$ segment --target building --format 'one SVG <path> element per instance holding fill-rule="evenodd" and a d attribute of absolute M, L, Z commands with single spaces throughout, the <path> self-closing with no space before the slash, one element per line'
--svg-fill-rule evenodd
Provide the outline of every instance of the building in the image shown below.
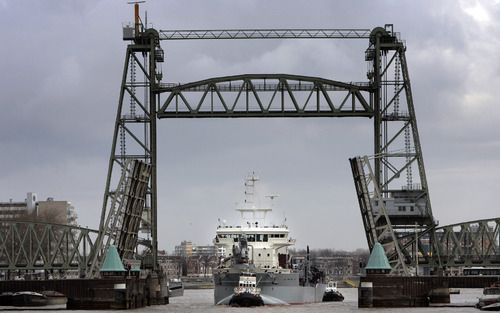
<path fill-rule="evenodd" d="M 310 264 L 315 267 L 323 273 L 327 279 L 334 279 L 338 280 L 350 277 L 360 275 L 360 264 L 365 264 L 367 256 L 362 255 L 358 255 L 355 253 L 345 253 L 343 254 L 339 254 L 328 256 L 310 256 Z M 296 254 L 291 257 L 291 264 L 293 268 L 298 269 L 304 268 L 306 261 L 306 256 L 302 254 Z"/>
<path fill-rule="evenodd" d="M 217 250 L 215 246 L 211 245 L 207 245 L 205 246 L 193 246 L 192 249 L 192 256 L 196 257 L 211 256 L 215 256 L 217 252 Z"/>
<path fill-rule="evenodd" d="M 193 253 L 193 243 L 190 241 L 182 241 L 180 245 L 176 246 L 175 245 L 174 254 L 176 256 L 187 257 L 191 257 Z"/>
<path fill-rule="evenodd" d="M 36 214 L 36 209 L 37 195 L 28 191 L 26 200 L 22 202 L 13 202 L 11 198 L 8 202 L 0 202 L 0 219 L 5 220 L 14 220 L 29 216 Z"/>
<path fill-rule="evenodd" d="M 52 198 L 49 198 L 45 201 L 37 201 L 37 217 L 44 220 L 59 224 L 63 224 L 76 225 L 76 221 L 77 217 L 74 208 L 69 201 L 57 201 Z"/>
<path fill-rule="evenodd" d="M 314 263 L 318 268 L 320 270 L 324 272 L 327 277 L 345 277 L 352 276 L 355 262 L 353 256 L 334 256 L 330 257 L 317 257 L 314 259 Z"/>
<path fill-rule="evenodd" d="M 218 258 L 214 255 L 210 256 L 206 255 L 204 256 L 194 256 L 187 258 L 186 263 L 186 276 L 197 277 L 212 277 L 213 268 L 218 265 Z"/>
<path fill-rule="evenodd" d="M 190 241 L 182 241 L 180 245 L 175 246 L 174 251 L 174 256 L 180 258 L 181 261 L 176 263 L 181 264 L 183 276 L 211 276 L 213 267 L 217 266 L 219 257 L 217 256 L 218 252 L 216 247 L 212 245 L 195 245 Z"/>
<path fill-rule="evenodd" d="M 177 278 L 181 277 L 183 273 L 182 272 L 183 265 L 184 261 L 182 257 L 178 256 L 171 256 L 167 255 L 166 251 L 162 250 L 158 252 L 158 260 L 159 266 L 162 272 L 166 275 L 168 279 Z"/>
<path fill-rule="evenodd" d="M 15 202 L 10 199 L 9 202 L 0 202 L 0 219 L 5 220 L 25 220 L 49 222 L 52 223 L 70 225 L 76 225 L 77 221 L 77 216 L 74 208 L 69 201 L 57 201 L 52 198 L 48 198 L 44 201 L 39 200 L 36 193 L 28 192 L 26 199 L 22 202 Z"/>

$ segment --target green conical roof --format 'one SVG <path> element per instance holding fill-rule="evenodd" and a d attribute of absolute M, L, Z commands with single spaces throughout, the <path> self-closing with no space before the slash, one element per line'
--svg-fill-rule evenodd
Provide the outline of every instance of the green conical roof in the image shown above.
<path fill-rule="evenodd" d="M 370 270 L 379 269 L 386 269 L 391 270 L 391 268 L 384 250 L 382 246 L 378 241 L 374 246 L 369 258 L 368 263 L 365 269 L 372 269 Z"/>
<path fill-rule="evenodd" d="M 126 271 L 121 260 L 116 247 L 112 245 L 108 248 L 105 258 L 104 262 L 101 267 L 100 271 L 103 272 L 124 272 Z"/>

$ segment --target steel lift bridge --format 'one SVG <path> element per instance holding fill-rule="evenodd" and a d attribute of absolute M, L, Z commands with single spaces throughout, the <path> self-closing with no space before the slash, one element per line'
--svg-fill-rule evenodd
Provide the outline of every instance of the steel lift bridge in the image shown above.
<path fill-rule="evenodd" d="M 373 152 L 371 156 L 353 157 L 350 161 L 365 232 L 370 250 L 379 241 L 384 247 L 395 274 L 411 274 L 418 265 L 438 269 L 449 266 L 475 266 L 500 264 L 499 240 L 500 218 L 467 222 L 442 227 L 438 227 L 432 211 L 415 113 L 404 43 L 391 25 L 369 29 L 239 29 L 217 30 L 157 30 L 143 26 L 136 3 L 134 25 L 124 27 L 123 39 L 129 42 L 126 52 L 99 230 L 90 238 L 85 231 L 83 235 L 68 235 L 57 244 L 49 244 L 48 237 L 40 237 L 39 232 L 28 233 L 34 224 L 22 227 L 12 223 L 0 233 L 0 269 L 77 268 L 88 277 L 96 276 L 107 247 L 114 243 L 123 259 L 141 259 L 143 268 L 157 270 L 157 231 L 157 120 L 165 118 L 292 118 L 348 117 L 369 118 L 373 120 Z M 283 40 L 298 39 L 367 40 L 365 59 L 368 65 L 367 80 L 362 82 L 343 82 L 325 78 L 282 74 L 248 74 L 213 78 L 185 84 L 163 82 L 161 66 L 165 59 L 161 41 L 196 40 L 260 40 L 264 39 Z M 13 248 L 15 238 L 21 240 L 21 252 Z"/>

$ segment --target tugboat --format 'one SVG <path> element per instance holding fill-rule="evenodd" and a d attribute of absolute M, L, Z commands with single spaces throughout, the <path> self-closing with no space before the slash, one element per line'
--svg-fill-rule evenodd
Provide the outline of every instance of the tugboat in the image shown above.
<path fill-rule="evenodd" d="M 344 301 L 344 297 L 337 289 L 337 283 L 334 281 L 329 281 L 324 293 L 322 302 L 340 301 Z"/>
<path fill-rule="evenodd" d="M 171 278 L 168 283 L 169 293 L 169 297 L 174 297 L 183 296 L 184 292 L 184 286 L 182 280 L 179 278 Z"/>
<path fill-rule="evenodd" d="M 241 214 L 241 225 L 228 226 L 223 220 L 217 228 L 214 244 L 217 249 L 220 260 L 218 267 L 213 270 L 214 288 L 214 304 L 219 305 L 226 305 L 248 296 L 255 298 L 255 294 L 249 293 L 237 294 L 242 280 L 242 273 L 251 273 L 260 291 L 259 295 L 264 305 L 280 305 L 314 303 L 321 302 L 326 286 L 322 281 L 322 276 L 313 271 L 308 259 L 302 269 L 292 268 L 287 248 L 295 244 L 295 240 L 290 238 L 288 228 L 284 222 L 278 225 L 268 224 L 265 215 L 273 210 L 271 208 L 261 207 L 256 207 L 254 199 L 256 196 L 255 183 L 260 180 L 252 173 L 245 181 L 245 205 L 237 209 Z M 271 200 L 276 196 L 270 196 Z"/>
<path fill-rule="evenodd" d="M 261 289 L 257 287 L 256 275 L 253 273 L 245 272 L 241 273 L 239 281 L 239 286 L 234 288 L 234 293 L 229 303 L 230 306 L 245 307 L 253 307 L 265 305 L 260 294 Z"/>

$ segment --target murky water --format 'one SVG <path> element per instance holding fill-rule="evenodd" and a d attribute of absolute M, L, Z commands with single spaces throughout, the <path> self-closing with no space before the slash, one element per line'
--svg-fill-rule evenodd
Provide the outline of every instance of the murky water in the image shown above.
<path fill-rule="evenodd" d="M 339 289 L 346 299 L 342 302 L 334 302 L 284 306 L 269 306 L 254 308 L 235 308 L 224 306 L 213 306 L 213 290 L 186 290 L 184 297 L 171 298 L 169 306 L 147 308 L 146 310 L 173 312 L 184 312 L 188 313 L 201 312 L 233 313 L 238 312 L 247 312 L 258 313 L 262 312 L 271 313 L 277 313 L 281 312 L 292 313 L 307 312 L 330 313 L 334 312 L 336 313 L 366 311 L 377 312 L 402 312 L 404 309 L 404 313 L 419 312 L 480 312 L 472 307 L 415 308 L 406 308 L 382 309 L 378 308 L 372 309 L 358 309 L 357 304 L 357 289 L 350 288 L 348 289 Z M 467 304 L 472 305 L 476 303 L 478 297 L 482 294 L 482 289 L 463 289 L 459 295 L 451 295 L 451 302 L 455 304 Z"/>
<path fill-rule="evenodd" d="M 162 306 L 152 306 L 130 311 L 133 312 L 144 312 L 157 313 L 161 312 L 170 313 L 203 313 L 207 312 L 226 313 L 243 313 L 247 312 L 258 313 L 262 312 L 269 313 L 301 313 L 305 312 L 322 313 L 375 312 L 386 312 L 423 313 L 432 312 L 430 313 L 473 312 L 477 313 L 480 311 L 472 307 L 442 307 L 420 308 L 403 308 L 383 309 L 379 308 L 369 309 L 358 309 L 357 304 L 357 289 L 350 288 L 348 289 L 339 289 L 346 299 L 342 302 L 334 302 L 284 306 L 268 306 L 253 308 L 236 308 L 225 306 L 217 306 L 213 305 L 213 289 L 199 290 L 185 290 L 184 296 L 170 299 L 170 304 Z M 451 303 L 458 304 L 472 305 L 477 302 L 477 298 L 481 295 L 482 289 L 462 289 L 460 295 L 451 295 Z M 80 311 L 88 313 L 101 313 L 106 311 Z M 29 310 L 24 312 L 41 312 Z M 107 311 L 116 313 L 117 311 Z"/>

